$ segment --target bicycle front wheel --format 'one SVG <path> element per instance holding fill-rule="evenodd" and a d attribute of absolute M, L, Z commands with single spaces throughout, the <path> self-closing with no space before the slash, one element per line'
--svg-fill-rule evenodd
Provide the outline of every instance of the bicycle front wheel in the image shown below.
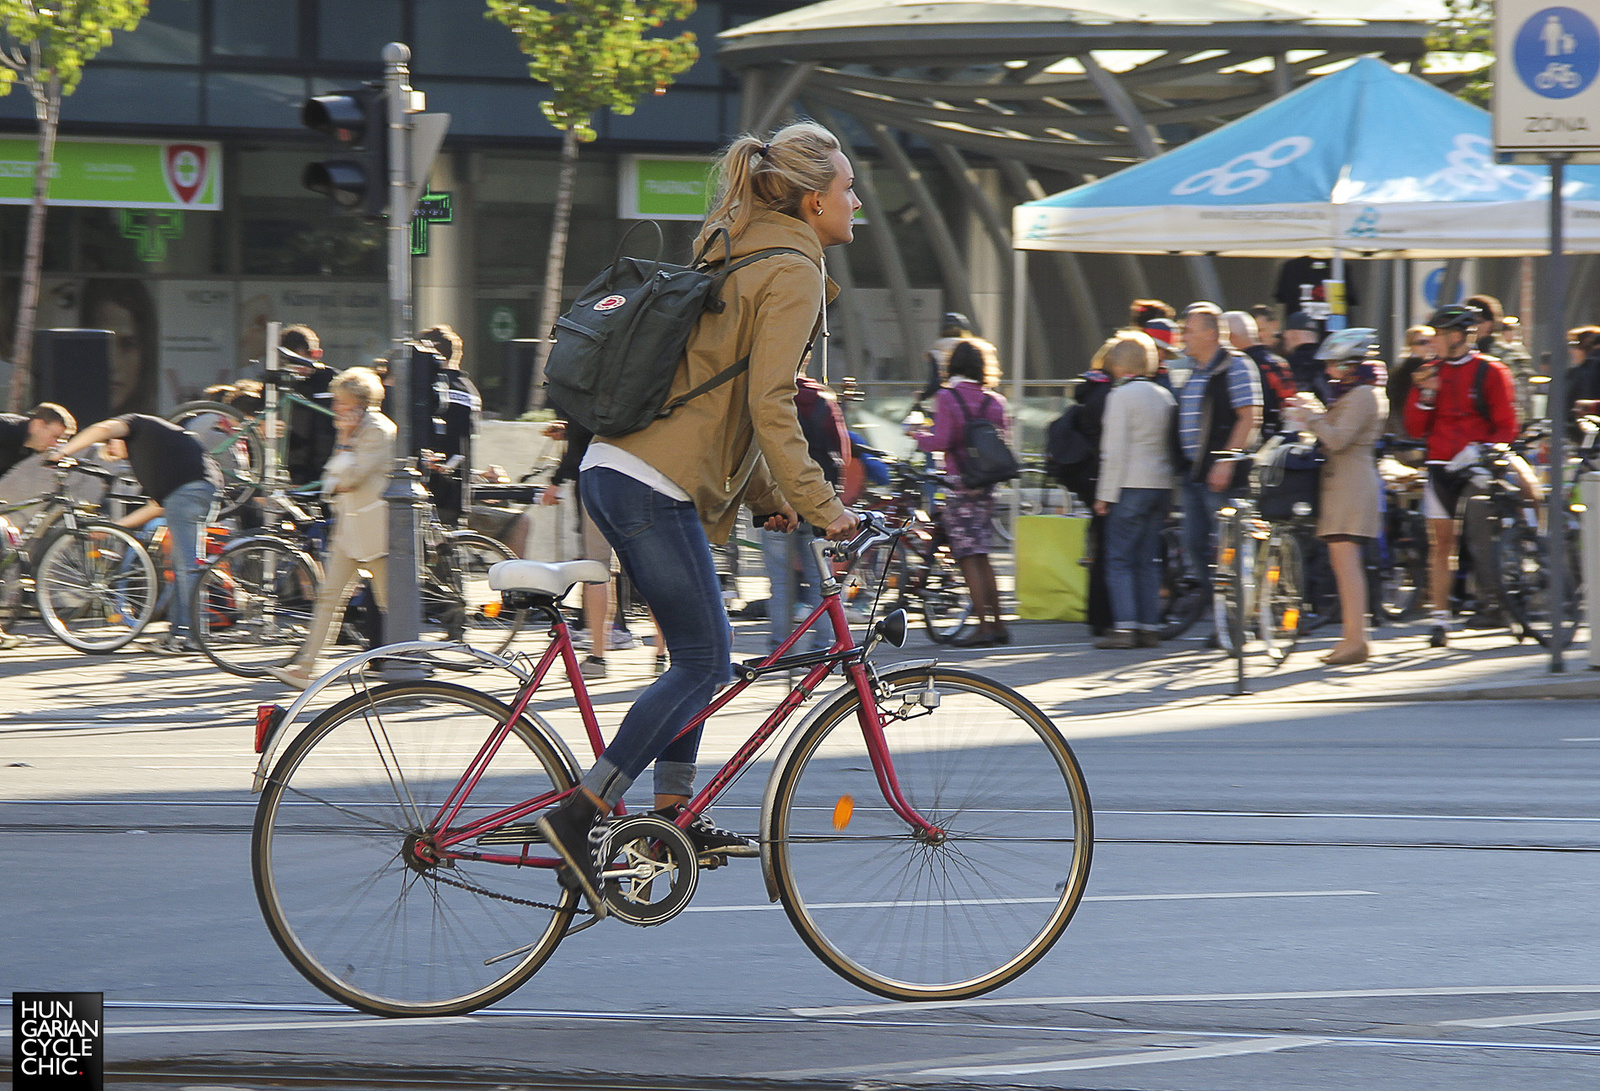
<path fill-rule="evenodd" d="M 499 561 L 517 559 L 516 553 L 495 539 L 467 530 L 446 534 L 438 544 L 430 548 L 422 590 L 422 602 L 427 640 L 436 635 L 446 640 L 461 641 L 494 654 L 501 654 L 511 643 L 526 618 L 527 611 L 504 608 L 500 593 L 489 588 L 488 569 Z"/>
<path fill-rule="evenodd" d="M 35 576 L 36 601 L 47 629 L 64 644 L 87 653 L 107 653 L 127 645 L 153 617 L 160 589 L 153 560 L 139 541 L 127 531 L 111 523 L 86 522 L 61 532 L 44 548 Z"/>
<path fill-rule="evenodd" d="M 1266 547 L 1260 573 L 1261 585 L 1258 591 L 1258 628 L 1270 659 L 1275 663 L 1281 663 L 1294 648 L 1299 638 L 1302 607 L 1305 598 L 1302 557 L 1298 541 L 1292 531 L 1279 531 L 1272 534 Z"/>
<path fill-rule="evenodd" d="M 1087 787 L 1071 750 L 1042 711 L 1014 691 L 971 671 L 911 666 L 882 674 L 879 713 L 895 774 L 906 802 L 941 832 L 934 838 L 916 831 L 887 805 L 866 751 L 859 719 L 864 707 L 852 688 L 820 708 L 775 774 L 766 831 L 771 870 L 789 918 L 808 946 L 831 969 L 865 990 L 901 1000 L 961 999 L 984 993 L 1020 975 L 1043 956 L 1066 928 L 1084 893 L 1092 850 L 1092 818 Z"/>
<path fill-rule="evenodd" d="M 183 403 L 175 408 L 168 419 L 196 436 L 217 464 L 223 476 L 223 489 L 217 498 L 219 518 L 234 514 L 254 497 L 261 489 L 264 460 L 261 439 L 248 418 L 238 410 L 224 403 L 202 400 Z"/>
<path fill-rule="evenodd" d="M 233 543 L 203 569 L 197 586 L 191 631 L 205 656 L 221 669 L 245 677 L 265 676 L 267 667 L 284 667 L 306 641 L 319 583 L 316 567 L 308 556 L 284 542 L 271 539 L 255 539 Z"/>
<path fill-rule="evenodd" d="M 474 856 L 553 856 L 543 844 L 468 842 L 437 852 L 438 811 L 497 727 L 511 720 L 505 704 L 462 686 L 427 682 L 392 684 L 352 696 L 319 715 L 284 749 L 258 802 L 252 839 L 252 870 L 259 904 L 275 941 L 298 971 L 325 993 L 359 1010 L 389 1016 L 458 1014 L 493 1003 L 519 987 L 549 958 L 564 933 L 579 899 L 557 882 L 553 868 L 490 862 Z M 455 829 L 534 797 L 565 790 L 575 782 L 575 769 L 541 728 L 525 717 L 517 721 L 487 763 L 456 819 Z"/>

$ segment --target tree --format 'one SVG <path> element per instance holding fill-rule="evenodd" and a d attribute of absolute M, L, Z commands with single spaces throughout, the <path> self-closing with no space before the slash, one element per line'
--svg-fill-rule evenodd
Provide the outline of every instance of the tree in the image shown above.
<path fill-rule="evenodd" d="M 1493 58 L 1494 14 L 1493 0 L 1445 0 L 1445 14 L 1425 39 L 1426 46 L 1433 53 L 1451 56 L 1454 64 L 1459 65 L 1469 57 L 1476 59 Z M 1493 90 L 1493 65 L 1484 65 L 1465 74 L 1465 83 L 1456 93 L 1458 97 L 1484 108 L 1490 108 Z"/>
<path fill-rule="evenodd" d="M 149 0 L 0 0 L 0 95 L 9 94 L 18 78 L 31 94 L 40 131 L 16 322 L 8 406 L 12 412 L 20 410 L 28 386 L 40 289 L 48 186 L 56 143 L 62 99 L 75 91 L 85 65 L 103 48 L 111 44 L 114 30 L 134 30 L 147 11 Z"/>
<path fill-rule="evenodd" d="M 675 77 L 690 68 L 699 57 L 694 33 L 686 32 L 675 38 L 646 38 L 645 34 L 670 20 L 681 20 L 694 12 L 695 0 L 549 0 L 550 8 L 506 0 L 488 0 L 487 18 L 504 23 L 516 36 L 520 50 L 529 57 L 530 77 L 549 84 L 551 95 L 541 106 L 546 119 L 563 133 L 560 169 L 541 303 L 538 330 L 551 331 L 559 314 L 579 143 L 595 140 L 594 115 L 604 108 L 620 114 L 631 114 L 638 99 L 648 92 L 662 95 Z M 542 402 L 543 369 L 550 345 L 539 344 L 528 409 L 538 408 Z"/>

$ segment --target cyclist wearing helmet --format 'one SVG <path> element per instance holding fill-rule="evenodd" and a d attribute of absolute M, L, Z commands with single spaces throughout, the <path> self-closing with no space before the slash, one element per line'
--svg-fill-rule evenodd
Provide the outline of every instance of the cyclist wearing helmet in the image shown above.
<path fill-rule="evenodd" d="M 1316 358 L 1323 363 L 1327 379 L 1328 407 L 1311 393 L 1299 393 L 1286 415 L 1316 435 L 1327 457 L 1321 469 L 1316 534 L 1327 543 L 1330 562 L 1337 584 L 1341 609 L 1342 637 L 1323 660 L 1331 666 L 1362 664 L 1369 656 L 1366 628 L 1368 606 L 1362 556 L 1363 545 L 1381 534 L 1380 484 L 1375 464 L 1374 444 L 1383 431 L 1387 412 L 1384 363 L 1375 358 L 1377 331 L 1370 328 L 1350 328 L 1332 333 L 1317 350 Z"/>
<path fill-rule="evenodd" d="M 1467 479 L 1463 471 L 1477 460 L 1480 444 L 1510 442 L 1518 432 L 1513 380 L 1509 370 L 1498 360 L 1478 352 L 1473 341 L 1478 327 L 1485 319 L 1481 310 L 1475 306 L 1451 305 L 1438 309 L 1427 323 L 1437 331 L 1433 343 L 1437 357 L 1418 368 L 1407 400 L 1404 419 L 1406 432 L 1426 441 L 1428 476 L 1422 506 L 1429 533 L 1430 596 L 1432 605 L 1431 646 L 1444 647 L 1450 622 L 1449 600 L 1455 560 L 1457 510 Z"/>

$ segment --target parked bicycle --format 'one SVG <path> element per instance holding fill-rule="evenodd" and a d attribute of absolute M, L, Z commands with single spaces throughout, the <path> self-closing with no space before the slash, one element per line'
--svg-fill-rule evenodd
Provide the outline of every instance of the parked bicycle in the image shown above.
<path fill-rule="evenodd" d="M 269 498 L 270 522 L 261 532 L 233 541 L 203 568 L 197 587 L 191 631 L 203 654 L 221 669 L 245 677 L 264 677 L 268 668 L 285 666 L 308 637 L 311 614 L 323 573 L 318 557 L 329 530 L 316 493 L 283 493 Z M 503 543 L 469 530 L 449 530 L 430 518 L 424 525 L 420 586 L 425 634 L 447 641 L 460 641 L 498 653 L 506 649 L 524 624 L 525 611 L 507 609 L 489 585 L 488 573 L 493 564 L 516 557 Z M 378 617 L 369 592 L 362 592 L 347 611 L 342 637 L 357 643 L 377 643 Z"/>
<path fill-rule="evenodd" d="M 878 668 L 872 656 L 879 643 L 903 644 L 906 614 L 896 610 L 852 639 L 833 567 L 895 542 L 905 532 L 870 512 L 850 544 L 813 546 L 823 600 L 773 654 L 737 666 L 736 679 L 684 728 L 692 731 L 759 681 L 796 670 L 804 676 L 674 821 L 619 808 L 603 829 L 603 893 L 610 917 L 638 926 L 660 925 L 688 907 L 703 872 L 727 860 L 700 857 L 683 830 L 719 798 L 817 687 L 837 669 L 846 680 L 791 732 L 768 781 L 760 822 L 763 877 L 805 943 L 829 968 L 864 989 L 899 1000 L 952 1000 L 979 995 L 1017 977 L 1050 951 L 1082 900 L 1092 853 L 1092 812 L 1084 777 L 1068 744 L 1043 712 L 1019 693 L 980 673 L 923 662 Z M 325 993 L 357 1009 L 392 1017 L 470 1012 L 508 995 L 543 966 L 564 936 L 595 923 L 557 876 L 560 861 L 538 836 L 533 819 L 574 791 L 579 763 L 531 703 L 559 663 L 594 753 L 605 746 L 559 603 L 574 584 L 608 578 L 606 567 L 590 560 L 551 565 L 518 560 L 495 567 L 493 579 L 510 609 L 529 609 L 549 624 L 551 641 L 539 659 L 514 662 L 472 648 L 451 659 L 508 670 L 519 684 L 509 704 L 465 685 L 435 680 L 372 685 L 365 670 L 372 659 L 410 657 L 439 669 L 450 665 L 423 642 L 376 649 L 345 663 L 336 680 L 354 692 L 313 717 L 278 754 L 279 744 L 331 678 L 315 684 L 287 709 L 264 705 L 258 714 L 257 810 L 252 838 L 252 868 L 260 908 L 279 947 L 299 972 Z M 833 626 L 830 649 L 797 655 L 793 649 L 821 617 Z"/>
<path fill-rule="evenodd" d="M 143 544 L 129 531 L 99 516 L 100 506 L 76 498 L 69 483 L 72 473 L 97 478 L 110 489 L 116 476 L 108 471 L 66 458 L 57 465 L 52 490 L 44 496 L 0 507 L 0 522 L 7 530 L 0 534 L 0 600 L 10 621 L 15 621 L 31 597 L 47 630 L 59 641 L 79 651 L 96 654 L 113 652 L 131 642 L 153 618 L 161 589 L 156 566 Z M 3 516 L 38 506 L 19 532 Z"/>
<path fill-rule="evenodd" d="M 922 472 L 881 452 L 873 452 L 890 465 L 894 483 L 886 494 L 870 502 L 871 508 L 906 528 L 893 542 L 878 546 L 890 559 L 887 577 L 883 582 L 883 593 L 890 596 L 886 608 L 903 607 L 920 613 L 929 639 L 938 644 L 948 644 L 967 629 L 972 613 L 971 598 L 935 506 L 932 513 L 923 507 L 925 496 L 943 488 L 945 482 L 937 475 Z M 882 571 L 881 559 L 873 555 L 863 567 L 866 572 Z"/>

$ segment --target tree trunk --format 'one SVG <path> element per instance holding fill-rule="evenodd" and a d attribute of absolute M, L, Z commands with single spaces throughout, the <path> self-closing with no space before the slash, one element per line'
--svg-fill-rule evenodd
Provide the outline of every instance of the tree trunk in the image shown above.
<path fill-rule="evenodd" d="M 59 79 L 51 78 L 44 88 L 42 96 L 35 94 L 36 115 L 40 126 L 33 195 L 30 209 L 12 358 L 13 368 L 8 399 L 8 411 L 20 413 L 26 400 L 30 385 L 35 330 L 42 277 L 42 258 L 48 189 L 59 120 L 61 96 Z"/>
<path fill-rule="evenodd" d="M 543 339 L 536 347 L 534 375 L 530 387 L 527 409 L 531 411 L 542 407 L 544 403 L 544 368 L 550 349 L 549 337 L 560 314 L 565 257 L 569 232 L 578 155 L 578 142 L 574 127 L 564 131 L 556 201 L 553 213 L 551 235 L 542 294 L 538 330 Z"/>

